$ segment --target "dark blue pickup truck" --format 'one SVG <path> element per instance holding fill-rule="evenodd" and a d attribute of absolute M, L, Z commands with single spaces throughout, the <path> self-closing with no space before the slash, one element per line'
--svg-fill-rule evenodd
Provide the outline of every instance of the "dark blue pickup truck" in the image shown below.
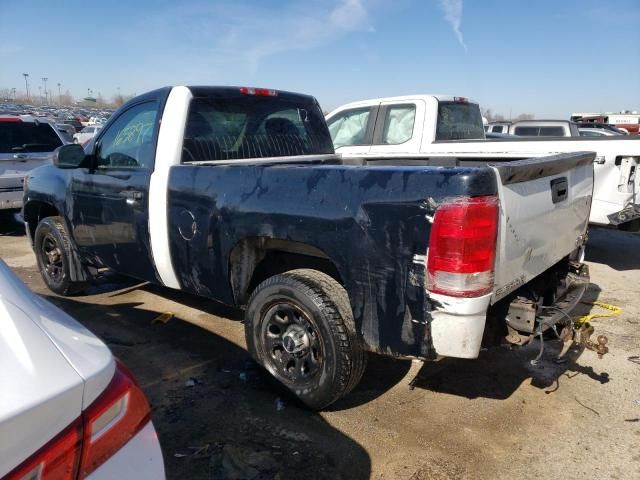
<path fill-rule="evenodd" d="M 580 298 L 589 279 L 586 267 L 581 263 L 591 202 L 594 154 L 580 153 L 492 164 L 462 158 L 344 159 L 335 154 L 319 104 L 313 97 L 269 89 L 183 86 L 159 89 L 133 99 L 117 111 L 85 152 L 77 145 L 62 146 L 54 156 L 54 164 L 33 170 L 26 181 L 23 216 L 47 287 L 61 295 L 78 294 L 101 268 L 244 308 L 247 346 L 254 358 L 312 408 L 324 408 L 353 389 L 364 371 L 367 351 L 427 359 L 445 356 L 476 359 L 483 339 L 505 338 L 517 345 L 561 321 Z"/>

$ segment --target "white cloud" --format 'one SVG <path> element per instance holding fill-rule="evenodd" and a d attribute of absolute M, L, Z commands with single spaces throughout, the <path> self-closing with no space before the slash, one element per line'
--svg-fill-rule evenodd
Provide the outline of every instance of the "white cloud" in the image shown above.
<path fill-rule="evenodd" d="M 440 5 L 444 13 L 446 19 L 450 24 L 454 32 L 459 43 L 466 51 L 467 47 L 464 41 L 463 35 L 461 31 L 461 26 L 463 5 L 462 0 L 440 0 Z"/>
<path fill-rule="evenodd" d="M 175 7 L 172 12 L 163 16 L 171 19 L 171 23 L 163 19 L 159 21 L 158 31 L 165 32 L 169 31 L 177 37 L 189 40 L 192 45 L 198 45 L 201 54 L 207 51 L 214 62 L 233 59 L 234 63 L 240 62 L 251 71 L 256 71 L 261 63 L 273 56 L 296 50 L 308 50 L 331 43 L 339 43 L 340 37 L 355 32 L 374 32 L 364 0 L 308 0 L 278 8 L 268 7 L 258 4 L 250 7 L 232 1 L 213 4 L 203 4 L 190 8 Z"/>
<path fill-rule="evenodd" d="M 369 16 L 362 0 L 337 0 L 328 9 L 325 2 L 302 12 L 292 10 L 276 13 L 272 19 L 263 17 L 251 19 L 244 18 L 241 26 L 236 27 L 244 31 L 242 37 L 254 38 L 255 46 L 249 46 L 245 52 L 245 56 L 250 66 L 256 68 L 260 62 L 271 56 L 293 50 L 302 50 L 311 49 L 336 40 L 338 36 L 354 32 L 372 32 L 373 28 L 369 21 Z M 313 6 L 314 2 L 308 2 L 307 6 Z"/>

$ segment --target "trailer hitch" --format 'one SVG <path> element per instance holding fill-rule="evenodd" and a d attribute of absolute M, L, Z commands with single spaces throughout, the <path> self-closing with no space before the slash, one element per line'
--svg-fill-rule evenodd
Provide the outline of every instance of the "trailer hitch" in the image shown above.
<path fill-rule="evenodd" d="M 564 356 L 574 342 L 575 343 L 589 350 L 596 352 L 600 359 L 609 351 L 608 345 L 608 338 L 603 335 L 597 335 L 595 343 L 591 338 L 594 332 L 594 328 L 589 321 L 595 318 L 610 317 L 619 315 L 622 311 L 620 307 L 600 302 L 588 302 L 590 304 L 610 311 L 603 313 L 593 313 L 576 318 L 571 326 L 565 326 L 559 336 L 560 339 L 563 343 L 563 347 L 556 361 L 562 361 Z"/>
<path fill-rule="evenodd" d="M 602 358 L 609 350 L 607 346 L 608 340 L 606 336 L 602 335 L 598 335 L 595 342 L 590 339 L 594 331 L 594 327 L 590 323 L 586 322 L 581 325 L 581 326 L 576 333 L 578 337 L 578 344 L 592 351 L 596 352 L 599 358 Z"/>

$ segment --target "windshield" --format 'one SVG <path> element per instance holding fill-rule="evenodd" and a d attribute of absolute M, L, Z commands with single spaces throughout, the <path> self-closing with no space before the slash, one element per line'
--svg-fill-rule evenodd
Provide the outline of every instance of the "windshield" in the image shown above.
<path fill-rule="evenodd" d="M 218 97 L 195 98 L 191 103 L 185 133 L 182 162 L 259 158 L 334 153 L 332 142 L 321 111 L 316 103 L 305 99 L 288 99 L 273 97 L 246 96 L 241 98 L 225 99 Z"/>
<path fill-rule="evenodd" d="M 485 139 L 481 112 L 478 105 L 471 103 L 445 102 L 439 102 L 438 113 L 436 136 L 436 140 Z"/>
<path fill-rule="evenodd" d="M 0 122 L 0 153 L 50 152 L 54 150 L 63 143 L 49 123 L 23 122 L 19 121 L 17 122 Z"/>

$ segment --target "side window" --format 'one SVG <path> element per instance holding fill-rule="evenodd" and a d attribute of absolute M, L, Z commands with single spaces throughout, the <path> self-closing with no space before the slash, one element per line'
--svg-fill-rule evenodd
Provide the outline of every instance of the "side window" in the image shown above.
<path fill-rule="evenodd" d="M 516 135 L 523 136 L 538 136 L 539 134 L 539 127 L 516 127 L 514 132 Z"/>
<path fill-rule="evenodd" d="M 341 113 L 332 119 L 328 126 L 331 137 L 335 148 L 345 146 L 362 145 L 366 143 L 366 135 L 371 111 L 368 107 L 364 109 L 350 110 Z"/>
<path fill-rule="evenodd" d="M 553 126 L 551 127 L 542 127 L 541 126 L 539 135 L 542 136 L 564 136 L 565 132 L 562 126 Z"/>
<path fill-rule="evenodd" d="M 99 168 L 153 168 L 153 136 L 159 105 L 155 102 L 147 102 L 132 107 L 119 116 L 117 120 L 109 126 L 100 140 L 97 154 L 97 164 Z"/>
<path fill-rule="evenodd" d="M 382 144 L 395 145 L 404 143 L 411 139 L 414 127 L 416 108 L 412 103 L 411 105 L 399 105 L 387 107 L 384 122 L 384 126 L 382 138 Z"/>

